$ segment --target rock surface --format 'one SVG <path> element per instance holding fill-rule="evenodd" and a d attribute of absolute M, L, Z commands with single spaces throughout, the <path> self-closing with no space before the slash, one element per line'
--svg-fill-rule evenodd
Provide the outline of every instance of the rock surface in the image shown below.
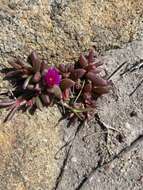
<path fill-rule="evenodd" d="M 38 111 L 32 116 L 27 113 L 23 114 L 19 112 L 11 122 L 4 124 L 2 122 L 7 112 L 6 110 L 0 110 L 0 190 L 80 190 L 124 189 L 133 190 L 143 189 L 143 156 L 142 152 L 143 128 L 143 85 L 141 85 L 133 95 L 129 97 L 129 95 L 143 77 L 142 69 L 137 69 L 133 72 L 128 72 L 121 77 L 120 75 L 128 65 L 129 67 L 143 59 L 143 35 L 142 31 L 143 27 L 143 0 L 116 0 L 112 1 L 102 0 L 72 0 L 74 1 L 65 0 L 0 0 L 0 62 L 1 68 L 6 65 L 8 59 L 18 55 L 25 58 L 35 48 L 42 57 L 48 58 L 50 64 L 57 64 L 77 61 L 80 51 L 85 51 L 92 46 L 96 46 L 98 50 L 102 53 L 106 63 L 105 67 L 110 75 L 121 63 L 127 62 L 112 78 L 114 85 L 114 91 L 100 99 L 98 103 L 98 116 L 87 125 L 83 126 L 76 125 L 66 129 L 66 120 L 56 125 L 61 116 L 57 108 L 44 109 L 42 112 Z M 0 92 L 5 88 L 9 88 L 9 84 L 1 79 L 4 76 L 0 72 Z M 69 142 L 63 149 L 59 149 L 67 142 Z"/>

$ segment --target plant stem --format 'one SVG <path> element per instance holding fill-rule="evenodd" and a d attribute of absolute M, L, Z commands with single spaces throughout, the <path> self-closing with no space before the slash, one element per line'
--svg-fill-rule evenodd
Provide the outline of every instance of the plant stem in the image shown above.
<path fill-rule="evenodd" d="M 74 101 L 75 104 L 76 102 L 80 96 L 84 87 L 85 83 L 85 80 L 84 80 L 80 91 L 75 100 Z"/>

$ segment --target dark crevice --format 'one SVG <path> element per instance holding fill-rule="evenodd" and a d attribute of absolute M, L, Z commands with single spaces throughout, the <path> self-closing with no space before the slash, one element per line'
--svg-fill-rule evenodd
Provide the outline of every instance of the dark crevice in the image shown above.
<path fill-rule="evenodd" d="M 72 145 L 72 143 L 69 147 L 67 152 L 63 161 L 62 168 L 61 166 L 60 172 L 56 180 L 55 187 L 54 186 L 53 190 L 57 190 L 58 187 L 60 182 L 61 182 L 62 178 L 65 168 L 66 165 L 68 160 L 69 155 Z"/>
<path fill-rule="evenodd" d="M 68 146 L 69 144 L 69 146 L 64 159 L 63 162 L 63 163 L 60 170 L 59 174 L 56 180 L 54 188 L 51 190 L 57 190 L 62 179 L 65 169 L 65 168 L 67 164 L 70 152 L 71 149 L 73 144 L 74 140 L 82 127 L 84 124 L 82 121 L 78 126 L 76 130 L 73 138 L 71 142 L 70 140 L 71 144 L 70 143 L 66 143 Z"/>

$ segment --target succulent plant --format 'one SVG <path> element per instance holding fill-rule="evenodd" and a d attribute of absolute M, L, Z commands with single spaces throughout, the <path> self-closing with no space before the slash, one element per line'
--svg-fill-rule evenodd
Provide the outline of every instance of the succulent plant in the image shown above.
<path fill-rule="evenodd" d="M 54 97 L 61 98 L 62 94 L 62 93 L 59 86 L 61 80 L 61 76 L 58 72 L 58 70 L 54 67 L 49 67 L 46 60 L 40 60 L 36 52 L 33 51 L 28 58 L 27 63 L 25 63 L 19 59 L 16 59 L 12 61 L 9 61 L 9 63 L 13 68 L 6 74 L 5 79 L 8 79 L 15 82 L 15 89 L 13 92 L 15 99 L 16 100 L 10 100 L 4 99 L 4 100 L 0 102 L 0 107 L 6 107 L 10 109 L 10 111 L 8 115 L 5 120 L 6 121 L 11 119 L 15 112 L 19 109 L 24 107 L 29 110 L 37 107 L 41 110 L 43 106 L 47 106 L 51 104 L 52 104 L 53 100 Z"/>
<path fill-rule="evenodd" d="M 60 64 L 58 67 L 54 66 L 49 66 L 46 60 L 41 60 L 35 51 L 32 52 L 28 58 L 26 63 L 18 58 L 12 61 L 9 61 L 9 63 L 12 67 L 6 74 L 5 78 L 11 81 L 14 85 L 14 91 L 12 91 L 13 96 L 0 101 L 0 107 L 5 107 L 11 110 L 5 120 L 6 121 L 10 120 L 13 116 L 17 110 L 24 108 L 25 109 L 32 110 L 38 108 L 41 110 L 43 106 L 49 106 L 55 103 L 64 107 L 64 112 L 67 118 L 71 120 L 78 119 L 82 120 L 86 120 L 96 107 L 96 101 L 98 97 L 104 94 L 109 92 L 111 88 L 111 82 L 106 79 L 101 75 L 101 71 L 103 70 L 100 66 L 103 64 L 98 55 L 92 48 L 87 55 L 81 54 L 78 62 L 74 64 L 66 64 L 68 65 Z"/>
<path fill-rule="evenodd" d="M 64 100 L 68 100 L 68 103 L 74 110 L 69 117 L 69 118 L 73 117 L 77 118 L 78 115 L 80 119 L 87 119 L 93 113 L 93 109 L 97 107 L 96 102 L 97 98 L 109 92 L 112 87 L 112 82 L 107 80 L 104 75 L 103 77 L 100 73 L 104 70 L 101 67 L 103 64 L 102 60 L 94 50 L 95 49 L 91 49 L 88 55 L 85 55 L 81 54 L 78 62 L 74 65 L 68 64 L 70 65 L 60 65 L 59 68 L 60 73 L 64 79 L 61 81 L 61 85 L 63 82 L 65 87 L 63 92 L 64 96 L 63 98 Z"/>

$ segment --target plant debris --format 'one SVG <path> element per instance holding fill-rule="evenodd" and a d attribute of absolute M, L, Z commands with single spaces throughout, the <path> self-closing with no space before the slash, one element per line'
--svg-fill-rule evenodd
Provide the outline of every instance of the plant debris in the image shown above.
<path fill-rule="evenodd" d="M 112 81 L 107 78 L 106 74 L 103 75 L 104 68 L 102 68 L 103 62 L 101 58 L 92 48 L 87 55 L 80 54 L 79 61 L 74 64 L 61 64 L 58 66 L 50 66 L 46 60 L 41 60 L 34 50 L 29 56 L 26 63 L 18 58 L 8 62 L 12 67 L 5 70 L 5 79 L 9 80 L 12 83 L 14 90 L 13 89 L 10 96 L 8 92 L 4 94 L 0 102 L 0 108 L 6 107 L 10 111 L 4 121 L 9 121 L 13 117 L 17 110 L 21 109 L 26 110 L 33 111 L 37 108 L 42 110 L 43 106 L 52 106 L 56 104 L 62 109 L 60 109 L 64 116 L 72 122 L 78 120 L 82 121 L 90 119 L 93 114 L 94 116 L 97 105 L 97 99 L 104 94 L 108 93 L 112 87 Z"/>

